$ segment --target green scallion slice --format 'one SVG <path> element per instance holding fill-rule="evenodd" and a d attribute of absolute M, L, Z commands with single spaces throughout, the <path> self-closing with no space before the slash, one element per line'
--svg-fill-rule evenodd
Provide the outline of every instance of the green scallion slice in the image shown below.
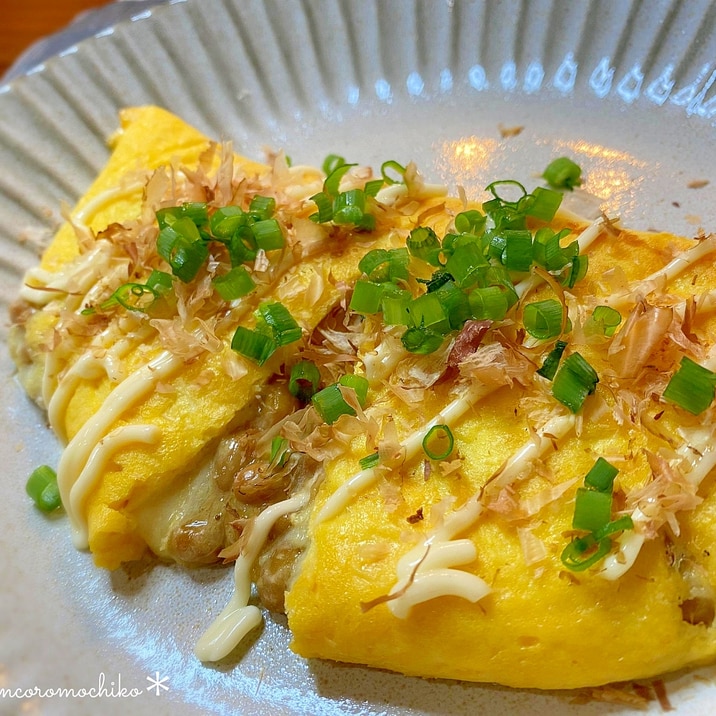
<path fill-rule="evenodd" d="M 408 264 L 410 259 L 408 250 L 403 248 L 394 249 L 374 249 L 365 254 L 359 262 L 358 267 L 371 281 L 380 282 L 388 281 L 405 280 L 409 278 Z"/>
<path fill-rule="evenodd" d="M 179 206 L 161 209 L 156 212 L 156 216 L 160 229 L 174 225 L 178 220 L 185 219 L 189 220 L 197 227 L 205 227 L 208 223 L 208 205 L 204 202 L 186 202 Z"/>
<path fill-rule="evenodd" d="M 228 239 L 237 231 L 239 227 L 247 224 L 249 217 L 239 206 L 227 206 L 217 209 L 212 215 L 210 221 L 210 229 L 212 236 L 218 239 Z"/>
<path fill-rule="evenodd" d="M 126 309 L 141 312 L 146 312 L 149 307 L 159 298 L 159 293 L 153 289 L 146 285 L 135 283 L 126 283 L 116 289 L 112 295 L 106 300 L 100 304 L 100 309 L 105 310 L 114 305 L 120 305 Z"/>
<path fill-rule="evenodd" d="M 422 327 L 410 327 L 404 333 L 401 338 L 402 345 L 409 351 L 416 354 L 425 355 L 435 352 L 442 344 L 443 340 L 443 335 Z"/>
<path fill-rule="evenodd" d="M 584 537 L 574 539 L 565 547 L 561 555 L 561 560 L 565 567 L 573 571 L 583 571 L 597 563 L 611 551 L 611 541 L 608 537 L 597 542 L 591 534 Z"/>
<path fill-rule="evenodd" d="M 581 185 L 581 168 L 577 164 L 567 157 L 561 157 L 554 160 L 548 165 L 543 174 L 543 177 L 549 185 L 556 189 L 563 190 L 571 190 Z"/>
<path fill-rule="evenodd" d="M 560 302 L 554 299 L 545 299 L 545 300 L 529 303 L 524 306 L 523 318 L 525 329 L 530 335 L 539 340 L 546 340 L 559 335 L 562 327 L 563 315 L 564 308 Z"/>
<path fill-rule="evenodd" d="M 331 221 L 333 217 L 333 199 L 326 192 L 322 191 L 310 197 L 311 200 L 316 204 L 318 211 L 309 217 L 311 220 L 317 223 L 325 223 Z"/>
<path fill-rule="evenodd" d="M 404 183 L 406 168 L 394 160 L 388 160 L 381 165 L 381 175 L 385 183 L 389 185 Z M 394 171 L 395 175 L 391 176 Z"/>
<path fill-rule="evenodd" d="M 556 341 L 554 348 L 549 353 L 546 357 L 541 367 L 535 372 L 548 380 L 553 380 L 558 368 L 563 353 L 567 346 L 567 342 L 563 341 Z"/>
<path fill-rule="evenodd" d="M 344 399 L 338 384 L 334 383 L 321 390 L 312 396 L 311 401 L 314 407 L 323 421 L 329 425 L 334 423 L 337 419 L 343 415 L 348 415 L 355 416 L 356 412 Z"/>
<path fill-rule="evenodd" d="M 589 336 L 594 335 L 609 337 L 613 336 L 622 319 L 621 314 L 615 309 L 609 306 L 601 305 L 596 307 L 585 323 L 584 328 L 585 335 Z"/>
<path fill-rule="evenodd" d="M 698 415 L 706 410 L 714 400 L 716 388 L 716 373 L 700 365 L 684 355 L 678 369 L 671 378 L 663 394 L 664 399 L 686 410 L 694 415 Z"/>
<path fill-rule="evenodd" d="M 576 493 L 574 514 L 572 524 L 572 528 L 591 532 L 595 532 L 603 527 L 610 521 L 612 506 L 612 493 L 584 488 L 578 488 Z"/>
<path fill-rule="evenodd" d="M 484 230 L 486 222 L 486 217 L 480 212 L 476 210 L 467 210 L 456 215 L 454 222 L 457 233 L 468 233 L 476 235 L 480 235 Z"/>
<path fill-rule="evenodd" d="M 61 502 L 56 473 L 51 467 L 44 465 L 35 469 L 28 478 L 26 485 L 26 491 L 38 508 L 44 512 L 52 512 L 61 506 Z"/>
<path fill-rule="evenodd" d="M 608 523 L 594 533 L 594 538 L 598 542 L 611 535 L 617 532 L 634 529 L 634 524 L 632 518 L 627 514 Z"/>
<path fill-rule="evenodd" d="M 224 275 L 218 276 L 213 279 L 213 285 L 221 297 L 227 301 L 232 301 L 242 297 L 250 293 L 255 289 L 256 285 L 253 279 L 245 267 L 241 265 L 233 268 Z"/>
<path fill-rule="evenodd" d="M 177 220 L 170 226 L 168 225 L 161 229 L 157 241 L 157 252 L 172 267 L 172 273 L 185 283 L 190 282 L 196 275 L 208 257 L 208 249 L 193 221 L 188 216 Z"/>
<path fill-rule="evenodd" d="M 586 487 L 602 492 L 611 493 L 613 489 L 613 484 L 619 470 L 605 459 L 600 456 L 585 477 L 584 482 Z"/>
<path fill-rule="evenodd" d="M 576 413 L 580 410 L 587 396 L 593 393 L 599 380 L 597 373 L 587 361 L 578 353 L 573 353 L 564 361 L 556 374 L 552 384 L 552 393 L 554 397 L 568 408 L 571 412 Z"/>
<path fill-rule="evenodd" d="M 346 161 L 344 157 L 336 154 L 327 155 L 322 164 L 322 170 L 326 176 L 330 175 L 337 169 L 342 166 L 346 165 Z"/>
<path fill-rule="evenodd" d="M 489 264 L 480 247 L 475 243 L 469 243 L 456 247 L 448 259 L 445 264 L 445 270 L 453 277 L 456 284 L 462 288 L 468 288 L 476 284 L 479 280 L 480 272 L 489 267 Z"/>
<path fill-rule="evenodd" d="M 251 200 L 249 207 L 249 213 L 256 222 L 267 220 L 273 216 L 276 208 L 276 200 L 272 197 L 257 195 Z"/>
<path fill-rule="evenodd" d="M 345 374 L 339 378 L 339 384 L 354 390 L 358 399 L 359 403 L 363 408 L 366 404 L 369 386 L 368 380 L 364 376 L 353 374 Z"/>
<path fill-rule="evenodd" d="M 365 280 L 358 280 L 355 284 L 349 307 L 352 310 L 362 314 L 370 314 L 377 313 L 381 311 L 384 295 L 383 284 Z"/>
<path fill-rule="evenodd" d="M 434 266 L 440 266 L 441 242 L 432 228 L 420 226 L 411 231 L 406 241 L 408 251 L 411 255 L 424 261 Z"/>
<path fill-rule="evenodd" d="M 375 452 L 371 454 L 364 457 L 359 460 L 359 463 L 361 470 L 366 470 L 371 469 L 375 467 L 379 464 L 380 460 L 379 453 Z"/>
<path fill-rule="evenodd" d="M 273 337 L 262 332 L 239 326 L 236 330 L 232 339 L 231 348 L 236 352 L 248 358 L 256 363 L 260 366 L 264 364 L 278 348 L 278 344 Z"/>
<path fill-rule="evenodd" d="M 172 290 L 173 286 L 173 280 L 172 275 L 166 272 L 155 269 L 150 274 L 146 281 L 146 286 L 160 296 L 165 294 Z"/>
<path fill-rule="evenodd" d="M 502 262 L 508 270 L 518 272 L 528 272 L 532 264 L 532 234 L 527 230 L 505 230 L 502 235 L 505 241 L 505 245 L 502 254 Z"/>
<path fill-rule="evenodd" d="M 562 195 L 560 192 L 537 186 L 529 196 L 529 200 L 523 203 L 526 203 L 525 212 L 526 214 L 544 222 L 550 222 L 554 217 L 562 201 Z"/>
<path fill-rule="evenodd" d="M 283 248 L 285 244 L 284 236 L 281 227 L 276 219 L 271 218 L 257 221 L 251 227 L 257 247 L 266 251 L 276 250 Z"/>
<path fill-rule="evenodd" d="M 320 381 L 320 372 L 316 365 L 312 361 L 303 360 L 295 364 L 291 369 L 288 387 L 290 393 L 295 397 L 302 401 L 306 402 L 317 392 Z"/>
<path fill-rule="evenodd" d="M 436 333 L 445 334 L 451 330 L 450 320 L 441 300 L 441 295 L 437 292 L 433 292 L 420 295 L 411 302 L 408 307 L 411 317 L 412 322 L 414 326 L 424 328 Z"/>
<path fill-rule="evenodd" d="M 486 319 L 498 321 L 504 319 L 509 308 L 508 304 L 507 293 L 502 287 L 498 286 L 475 287 L 468 295 L 471 317 L 477 320 L 484 320 Z"/>
<path fill-rule="evenodd" d="M 425 453 L 431 460 L 443 460 L 450 456 L 454 447 L 454 437 L 448 425 L 443 424 L 439 424 L 431 427 L 423 439 L 422 446 Z"/>
<path fill-rule="evenodd" d="M 257 313 L 271 329 L 274 339 L 278 346 L 285 346 L 300 339 L 302 335 L 302 329 L 290 313 L 288 309 L 280 302 L 274 302 L 270 303 L 266 302 L 261 304 L 258 309 Z"/>

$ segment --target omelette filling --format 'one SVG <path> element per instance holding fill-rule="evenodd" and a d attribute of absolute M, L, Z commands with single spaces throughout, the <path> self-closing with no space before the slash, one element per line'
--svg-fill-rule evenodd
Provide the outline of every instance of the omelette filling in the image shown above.
<path fill-rule="evenodd" d="M 282 154 L 271 155 L 265 167 L 236 158 L 230 147 L 196 140 L 196 163 L 168 162 L 114 180 L 68 217 L 67 255 L 56 248 L 28 275 L 13 313 L 11 348 L 23 383 L 65 445 L 57 472 L 57 486 L 78 547 L 91 549 L 98 564 L 113 568 L 147 553 L 190 566 L 234 563 L 234 595 L 197 643 L 196 654 L 204 662 L 224 658 L 262 621 L 259 607 L 304 618 L 294 595 L 314 589 L 311 575 L 321 569 L 314 536 L 337 531 L 352 514 L 375 499 L 389 522 L 406 511 L 399 536 L 360 545 L 366 564 L 392 564 L 359 601 L 364 618 L 383 609 L 404 622 L 428 603 L 443 599 L 491 604 L 500 568 L 488 572 L 475 532 L 495 522 L 517 535 L 525 567 L 538 579 L 551 564 L 576 583 L 586 575 L 610 583 L 630 573 L 648 542 L 665 541 L 669 568 L 684 586 L 678 607 L 685 624 L 711 626 L 714 619 L 713 578 L 682 537 L 682 520 L 704 503 L 703 489 L 716 465 L 713 406 L 716 383 L 714 236 L 688 240 L 667 235 L 630 233 L 604 214 L 585 220 L 560 206 L 580 178 L 574 163 L 561 158 L 544 173 L 549 185 L 529 190 L 512 180 L 491 183 L 482 202 L 447 197 L 445 189 L 427 184 L 414 166 L 387 161 L 379 173 L 330 155 L 321 169 L 291 165 Z M 488 456 L 474 454 L 471 422 L 502 405 L 523 428 Z M 578 456 L 587 469 L 561 476 L 550 462 L 591 434 L 598 435 Z M 620 264 L 610 255 L 620 247 L 647 247 L 645 267 Z M 611 445 L 600 430 L 627 433 L 622 451 L 601 454 L 599 444 Z M 132 200 L 136 212 L 114 217 L 113 206 Z M 567 504 L 571 523 L 562 524 L 557 508 Z M 406 494 L 423 495 L 409 510 Z M 312 655 L 304 634 L 297 649 Z"/>

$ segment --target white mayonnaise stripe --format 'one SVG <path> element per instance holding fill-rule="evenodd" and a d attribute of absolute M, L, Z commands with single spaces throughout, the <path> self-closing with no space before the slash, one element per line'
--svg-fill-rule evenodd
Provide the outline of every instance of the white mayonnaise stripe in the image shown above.
<path fill-rule="evenodd" d="M 307 504 L 309 495 L 307 491 L 266 508 L 252 523 L 247 541 L 235 563 L 234 574 L 234 592 L 228 604 L 195 645 L 195 655 L 203 662 L 217 661 L 228 655 L 250 631 L 262 622 L 261 611 L 256 606 L 248 605 L 251 589 L 251 568 L 267 539 L 271 529 L 279 518 L 299 510 Z"/>
<path fill-rule="evenodd" d="M 399 560 L 397 568 L 398 581 L 390 594 L 403 593 L 387 604 L 396 617 L 405 618 L 414 604 L 449 595 L 458 596 L 474 603 L 490 592 L 489 586 L 479 577 L 469 572 L 453 569 L 455 565 L 470 563 L 478 556 L 474 542 L 468 539 L 454 540 L 454 536 L 475 524 L 483 510 L 480 493 L 474 495 L 460 508 L 448 516 L 443 524 L 430 533 L 423 542 L 417 545 Z M 564 438 L 574 427 L 576 418 L 572 415 L 563 415 L 551 419 L 528 441 L 510 457 L 496 479 L 495 484 L 505 485 L 517 478 L 528 463 L 542 456 L 553 447 L 554 441 Z"/>
<path fill-rule="evenodd" d="M 183 360 L 165 351 L 121 382 L 109 395 L 92 419 L 87 421 L 67 445 L 60 460 L 57 473 L 61 497 L 74 530 L 85 528 L 86 515 L 75 514 L 70 501 L 70 493 L 76 480 L 86 464 L 95 445 L 105 436 L 112 425 L 124 412 L 152 390 L 158 382 L 183 365 Z M 76 502 L 83 502 L 78 498 Z"/>
<path fill-rule="evenodd" d="M 402 444 L 405 451 L 405 462 L 412 460 L 420 451 L 424 437 L 434 425 L 443 424 L 452 426 L 459 420 L 477 403 L 496 389 L 490 386 L 479 385 L 469 389 L 465 395 L 454 400 L 438 415 L 418 430 L 414 431 Z M 334 517 L 348 506 L 351 500 L 369 487 L 377 480 L 380 473 L 379 469 L 370 468 L 360 471 L 337 488 L 316 515 L 316 524 L 320 524 Z"/>
<path fill-rule="evenodd" d="M 51 426 L 63 443 L 67 439 L 64 419 L 69 403 L 80 381 L 98 378 L 103 372 L 109 377 L 116 380 L 119 376 L 118 361 L 125 356 L 140 342 L 137 335 L 119 340 L 112 346 L 105 349 L 102 345 L 110 335 L 108 327 L 99 337 L 98 345 L 90 346 L 82 356 L 75 362 L 58 383 L 47 404 L 48 418 Z M 101 357 L 97 357 L 96 352 L 100 352 Z"/>
<path fill-rule="evenodd" d="M 84 503 L 88 495 L 101 479 L 102 473 L 110 459 L 120 450 L 129 445 L 138 443 L 151 444 L 157 444 L 162 434 L 158 427 L 151 425 L 129 425 L 118 427 L 99 441 L 92 451 L 86 464 L 70 491 L 68 511 L 75 515 L 84 515 Z M 86 549 L 88 545 L 88 537 L 86 521 L 77 519 L 73 523 L 73 541 L 77 549 Z"/>

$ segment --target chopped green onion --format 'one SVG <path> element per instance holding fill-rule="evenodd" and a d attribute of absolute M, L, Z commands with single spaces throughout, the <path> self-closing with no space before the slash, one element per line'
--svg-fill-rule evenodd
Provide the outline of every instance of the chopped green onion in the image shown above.
<path fill-rule="evenodd" d="M 579 255 L 573 256 L 571 266 L 564 283 L 568 288 L 572 288 L 587 275 L 588 267 L 588 255 Z"/>
<path fill-rule="evenodd" d="M 411 231 L 406 241 L 408 252 L 412 255 L 434 266 L 440 266 L 441 243 L 433 229 L 429 227 L 419 226 Z"/>
<path fill-rule="evenodd" d="M 456 330 L 461 328 L 465 321 L 473 317 L 473 312 L 470 301 L 467 294 L 456 286 L 453 281 L 448 280 L 433 291 L 429 291 L 428 295 L 433 294 L 438 297 L 448 318 L 450 328 Z"/>
<path fill-rule="evenodd" d="M 368 380 L 364 376 L 353 374 L 345 374 L 339 378 L 338 384 L 354 389 L 360 405 L 364 407 L 366 403 L 369 386 Z"/>
<path fill-rule="evenodd" d="M 406 168 L 394 160 L 385 161 L 381 166 L 381 174 L 383 179 L 386 184 L 390 185 L 398 183 L 403 183 L 406 170 Z M 395 172 L 398 176 L 398 178 L 391 177 L 389 171 Z"/>
<path fill-rule="evenodd" d="M 527 196 L 527 192 L 524 186 L 519 182 L 515 180 L 501 180 L 490 183 L 486 188 L 502 205 L 515 206 L 523 197 Z M 515 198 L 511 199 L 503 196 L 498 192 L 498 188 L 509 188 L 508 190 L 516 191 L 519 195 Z"/>
<path fill-rule="evenodd" d="M 476 210 L 467 210 L 456 215 L 454 222 L 456 231 L 460 233 L 469 233 L 477 235 L 481 234 L 484 230 L 486 221 L 486 217 L 480 212 Z"/>
<path fill-rule="evenodd" d="M 213 279 L 213 285 L 221 297 L 228 302 L 242 297 L 250 293 L 255 289 L 256 285 L 253 279 L 245 267 L 241 265 L 233 268 L 224 275 L 218 276 Z"/>
<path fill-rule="evenodd" d="M 563 307 L 561 303 L 554 299 L 547 299 L 530 303 L 524 306 L 524 326 L 526 331 L 532 336 L 540 340 L 545 340 L 559 335 L 562 329 L 563 313 Z"/>
<path fill-rule="evenodd" d="M 575 506 L 572 527 L 576 529 L 594 532 L 602 528 L 610 521 L 612 506 L 612 491 L 606 492 L 584 488 L 578 488 L 576 493 Z"/>
<path fill-rule="evenodd" d="M 266 303 L 260 305 L 257 312 L 270 328 L 274 339 L 278 346 L 285 346 L 300 339 L 302 335 L 302 329 L 284 305 L 280 302 Z"/>
<path fill-rule="evenodd" d="M 146 281 L 146 286 L 157 294 L 162 295 L 172 290 L 173 286 L 173 280 L 171 274 L 155 269 L 150 274 Z"/>
<path fill-rule="evenodd" d="M 208 248 L 202 240 L 198 228 L 190 218 L 185 217 L 176 220 L 171 226 L 167 225 L 160 232 L 157 242 L 157 252 L 171 266 L 173 274 L 186 283 L 191 281 L 196 275 L 208 256 Z"/>
<path fill-rule="evenodd" d="M 324 182 L 323 190 L 325 194 L 329 195 L 330 197 L 334 197 L 338 196 L 340 192 L 339 188 L 340 182 L 343 177 L 355 164 L 343 164 L 338 166 L 329 174 Z"/>
<path fill-rule="evenodd" d="M 322 170 L 327 177 L 334 172 L 338 168 L 346 164 L 346 161 L 344 157 L 334 154 L 328 154 L 324 160 L 322 166 Z"/>
<path fill-rule="evenodd" d="M 354 225 L 359 224 L 365 213 L 365 195 L 362 189 L 352 189 L 341 193 L 335 198 L 333 206 L 333 222 L 340 225 Z"/>
<path fill-rule="evenodd" d="M 457 247 L 447 261 L 445 265 L 445 270 L 452 275 L 456 284 L 462 288 L 467 288 L 475 284 L 479 279 L 480 271 L 488 267 L 489 265 L 479 246 L 474 243 L 468 243 Z"/>
<path fill-rule="evenodd" d="M 434 352 L 442 345 L 443 339 L 442 335 L 423 327 L 409 327 L 401 337 L 401 341 L 404 347 L 410 352 L 423 355 L 429 354 Z"/>
<path fill-rule="evenodd" d="M 257 255 L 258 246 L 257 246 L 253 232 L 249 225 L 246 225 L 238 227 L 234 234 L 230 238 L 227 247 L 231 261 L 231 265 L 235 267 L 244 263 L 254 261 Z"/>
<path fill-rule="evenodd" d="M 498 286 L 488 286 L 474 288 L 469 294 L 469 306 L 472 318 L 479 320 L 489 319 L 498 321 L 504 319 L 509 308 L 506 290 Z"/>
<path fill-rule="evenodd" d="M 400 325 L 409 326 L 412 322 L 409 306 L 412 301 L 412 295 L 409 291 L 403 290 L 397 295 L 386 295 L 384 290 L 381 291 L 382 297 L 381 304 L 383 315 L 383 320 L 386 325 Z M 382 289 L 389 284 L 381 284 Z"/>
<path fill-rule="evenodd" d="M 595 540 L 600 541 L 609 536 L 617 532 L 634 529 L 634 524 L 632 519 L 629 515 L 625 515 L 617 519 L 609 522 L 594 533 Z"/>
<path fill-rule="evenodd" d="M 554 348 L 549 353 L 545 359 L 540 369 L 535 372 L 548 380 L 553 380 L 560 362 L 563 353 L 567 345 L 565 341 L 556 341 Z"/>
<path fill-rule="evenodd" d="M 411 302 L 408 307 L 411 317 L 414 326 L 428 329 L 436 333 L 447 334 L 451 329 L 449 318 L 441 301 L 441 295 L 437 292 L 433 292 L 420 295 Z"/>
<path fill-rule="evenodd" d="M 44 512 L 51 512 L 60 507 L 61 502 L 56 473 L 50 466 L 44 465 L 35 469 L 31 474 L 26 484 L 26 492 L 30 496 L 37 507 Z"/>
<path fill-rule="evenodd" d="M 382 187 L 384 183 L 384 179 L 374 179 L 376 180 L 371 180 L 366 183 L 363 190 L 367 198 L 368 197 L 375 197 Z"/>
<path fill-rule="evenodd" d="M 240 226 L 246 225 L 248 218 L 247 214 L 238 206 L 228 206 L 217 209 L 212 215 L 210 221 L 210 228 L 212 236 L 219 239 L 223 238 L 228 239 L 235 233 Z"/>
<path fill-rule="evenodd" d="M 556 271 L 561 269 L 570 262 L 571 258 L 566 255 L 566 250 L 561 248 L 561 239 L 572 233 L 568 228 L 556 233 L 550 227 L 541 227 L 535 234 L 533 244 L 533 261 L 549 271 Z"/>
<path fill-rule="evenodd" d="M 358 280 L 355 284 L 349 307 L 352 310 L 362 314 L 367 314 L 378 313 L 381 309 L 384 296 L 383 284 L 365 280 Z"/>
<path fill-rule="evenodd" d="M 179 206 L 165 208 L 157 211 L 156 216 L 160 229 L 172 226 L 179 220 L 186 219 L 192 222 L 196 227 L 205 226 L 208 222 L 208 205 L 204 202 L 186 202 Z"/>
<path fill-rule="evenodd" d="M 362 470 L 366 470 L 371 469 L 375 467 L 379 464 L 380 460 L 379 453 L 375 452 L 360 459 L 359 464 Z"/>
<path fill-rule="evenodd" d="M 325 223 L 332 220 L 333 216 L 333 200 L 327 193 L 322 191 L 310 197 L 311 200 L 316 204 L 318 211 L 309 217 L 311 220 L 317 223 Z"/>
<path fill-rule="evenodd" d="M 276 219 L 271 218 L 257 221 L 251 226 L 257 246 L 265 251 L 276 250 L 284 247 L 285 243 L 284 236 L 281 227 Z"/>
<path fill-rule="evenodd" d="M 452 453 L 454 446 L 454 438 L 449 426 L 443 424 L 439 424 L 431 427 L 423 439 L 422 446 L 425 453 L 431 460 L 444 460 Z"/>
<path fill-rule="evenodd" d="M 607 337 L 613 336 L 622 319 L 620 313 L 615 309 L 609 306 L 601 305 L 596 307 L 589 318 L 585 323 L 584 328 L 585 335 L 599 335 Z"/>
<path fill-rule="evenodd" d="M 454 277 L 449 272 L 442 270 L 435 271 L 430 279 L 426 280 L 418 278 L 417 281 L 426 285 L 426 291 L 429 293 L 438 290 L 440 287 L 449 282 L 454 284 Z"/>
<path fill-rule="evenodd" d="M 316 365 L 310 361 L 304 360 L 295 364 L 291 369 L 288 387 L 290 393 L 295 397 L 305 402 L 309 400 L 317 391 L 320 383 L 320 373 Z"/>
<path fill-rule="evenodd" d="M 159 297 L 159 293 L 145 285 L 136 283 L 126 283 L 116 289 L 112 295 L 100 305 L 100 309 L 104 310 L 114 305 L 118 304 L 126 309 L 141 312 L 145 312 Z"/>
<path fill-rule="evenodd" d="M 264 364 L 273 353 L 277 350 L 278 346 L 274 338 L 261 332 L 243 327 L 239 326 L 233 336 L 231 346 L 232 350 L 250 359 L 255 362 L 260 366 Z"/>
<path fill-rule="evenodd" d="M 529 271 L 532 263 L 532 234 L 527 230 L 507 230 L 503 232 L 505 244 L 502 254 L 502 262 L 506 267 L 510 271 L 522 272 Z"/>
<path fill-rule="evenodd" d="M 613 482 L 619 470 L 605 459 L 600 456 L 585 477 L 584 482 L 587 487 L 602 492 L 611 493 L 613 489 Z"/>
<path fill-rule="evenodd" d="M 370 280 L 378 282 L 401 280 L 407 280 L 409 276 L 408 268 L 409 258 L 408 250 L 404 248 L 394 249 L 373 249 L 363 256 L 358 265 L 359 270 L 366 274 Z"/>
<path fill-rule="evenodd" d="M 261 196 L 257 194 L 251 201 L 249 205 L 249 213 L 255 221 L 265 221 L 271 218 L 276 210 L 276 200 L 271 196 Z"/>
<path fill-rule="evenodd" d="M 536 187 L 529 196 L 529 200 L 525 202 L 526 204 L 526 214 L 542 221 L 547 222 L 551 221 L 554 217 L 562 201 L 562 193 L 541 187 Z"/>
<path fill-rule="evenodd" d="M 552 385 L 552 393 L 554 397 L 568 408 L 571 412 L 576 413 L 580 410 L 587 396 L 594 392 L 599 379 L 597 374 L 589 363 L 578 353 L 573 353 L 565 360 L 555 376 Z"/>
<path fill-rule="evenodd" d="M 569 543 L 564 549 L 561 555 L 561 560 L 564 565 L 572 571 L 582 571 L 597 563 L 611 551 L 611 541 L 608 537 L 597 542 L 594 537 L 590 534 L 584 537 L 576 538 Z"/>
<path fill-rule="evenodd" d="M 571 190 L 575 187 L 581 185 L 581 168 L 577 164 L 567 157 L 561 157 L 552 161 L 547 167 L 542 175 L 549 185 L 556 189 L 565 190 Z"/>
<path fill-rule="evenodd" d="M 356 412 L 345 400 L 342 395 L 338 384 L 334 383 L 314 394 L 310 400 L 321 418 L 328 424 L 333 424 L 337 419 L 343 415 L 348 415 L 355 416 Z"/>
<path fill-rule="evenodd" d="M 663 398 L 695 415 L 698 415 L 707 409 L 714 400 L 716 388 L 716 373 L 700 365 L 684 355 L 678 369 L 671 378 L 663 394 Z"/>
<path fill-rule="evenodd" d="M 269 462 L 279 468 L 284 466 L 290 456 L 289 443 L 287 439 L 277 435 L 272 440 L 271 445 Z"/>

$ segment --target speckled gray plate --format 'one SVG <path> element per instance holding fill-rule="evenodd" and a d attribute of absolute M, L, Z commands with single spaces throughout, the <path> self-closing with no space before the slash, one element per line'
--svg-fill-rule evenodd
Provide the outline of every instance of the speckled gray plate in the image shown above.
<path fill-rule="evenodd" d="M 530 184 L 552 156 L 568 153 L 582 163 L 588 179 L 586 188 L 603 197 L 607 207 L 638 228 L 662 228 L 688 234 L 716 226 L 714 124 L 716 110 L 716 2 L 538 0 L 486 2 L 384 0 L 320 1 L 189 0 L 156 7 L 74 46 L 0 89 L 0 300 L 5 308 L 58 221 L 61 203 L 74 203 L 107 157 L 105 141 L 116 127 L 119 107 L 151 102 L 167 107 L 212 136 L 233 139 L 237 150 L 260 159 L 263 147 L 282 148 L 297 162 L 318 162 L 331 151 L 362 163 L 416 159 L 429 179 L 463 186 L 473 195 L 494 178 L 518 177 Z M 625 706 L 573 703 L 574 694 L 520 692 L 496 687 L 425 681 L 348 666 L 303 661 L 289 653 L 286 627 L 269 618 L 262 634 L 237 658 L 215 667 L 202 667 L 192 656 L 193 643 L 230 594 L 230 575 L 222 570 L 188 573 L 163 566 L 111 574 L 95 570 L 88 555 L 74 552 L 65 520 L 41 518 L 28 504 L 22 489 L 27 474 L 36 464 L 56 461 L 57 447 L 40 416 L 14 383 L 9 358 L 2 350 L 0 387 L 4 432 L 0 454 L 6 466 L 0 492 L 4 512 L 0 541 L 0 690 L 0 713 L 85 714 L 356 714 L 592 714 L 629 712 Z M 668 695 L 680 714 L 712 714 L 716 671 L 711 668 L 667 678 Z M 37 694 L 25 705 L 13 696 L 27 689 L 98 689 L 103 682 L 102 698 Z M 500 131 L 522 127 L 514 137 Z"/>

